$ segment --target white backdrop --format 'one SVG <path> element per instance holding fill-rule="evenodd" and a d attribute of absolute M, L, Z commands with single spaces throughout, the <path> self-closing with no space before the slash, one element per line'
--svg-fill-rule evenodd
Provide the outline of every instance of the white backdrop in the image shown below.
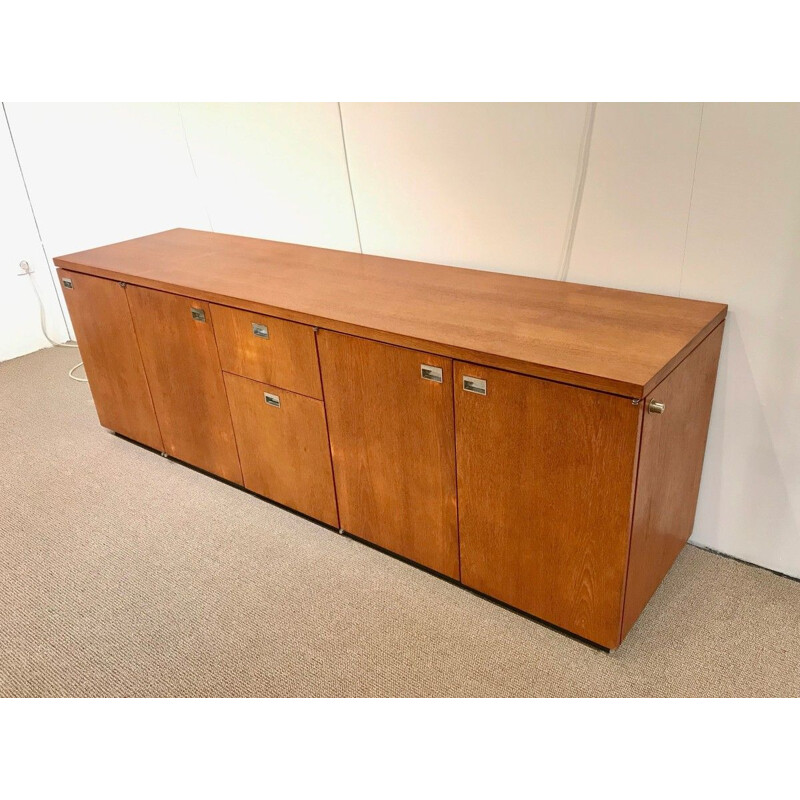
<path fill-rule="evenodd" d="M 581 162 L 588 107 L 581 104 L 352 104 L 338 104 L 6 105 L 9 122 L 48 257 L 173 227 L 194 227 L 350 250 L 366 252 L 553 278 L 561 274 Z M 589 141 L 588 162 L 568 266 L 568 280 L 727 302 L 730 306 L 693 541 L 783 572 L 800 577 L 800 325 L 795 309 L 800 302 L 800 104 L 598 104 Z M 22 298 L 23 280 L 7 278 L 21 258 L 36 258 L 36 237 L 29 237 L 3 253 L 3 300 Z M 43 345 L 34 335 L 33 307 L 20 301 L 15 323 L 22 348 L 8 349 L 6 325 L 0 358 Z M 0 147 L 0 175 L 19 175 L 11 146 Z M 2 202 L 28 203 L 20 186 Z M 22 208 L 16 217 L 32 227 L 31 210 Z M 58 321 L 54 292 L 48 314 Z"/>

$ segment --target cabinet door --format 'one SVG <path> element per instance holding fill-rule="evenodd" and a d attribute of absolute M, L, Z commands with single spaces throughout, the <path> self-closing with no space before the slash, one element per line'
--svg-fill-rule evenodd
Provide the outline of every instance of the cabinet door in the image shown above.
<path fill-rule="evenodd" d="M 321 330 L 318 340 L 341 526 L 346 531 L 453 578 L 459 578 L 456 506 L 452 388 L 452 360 Z"/>
<path fill-rule="evenodd" d="M 64 295 L 75 331 L 98 416 L 102 426 L 159 451 L 163 450 L 163 444 L 140 354 L 125 290 L 119 282 L 59 269 L 58 273 L 64 288 Z"/>
<path fill-rule="evenodd" d="M 169 454 L 192 465 L 231 481 L 241 484 L 241 473 L 223 379 L 218 357 L 208 304 L 182 296 L 128 285 L 127 292 L 143 360 L 164 442 L 164 450 Z"/>
<path fill-rule="evenodd" d="M 225 381 L 241 463 L 244 485 L 248 489 L 333 526 L 338 526 L 338 520 L 324 407 L 321 401 L 242 377 L 226 373 Z"/>
<path fill-rule="evenodd" d="M 603 646 L 615 648 L 619 641 L 639 425 L 640 408 L 626 398 L 458 362 L 455 366 L 455 394 L 459 517 L 462 583 Z"/>

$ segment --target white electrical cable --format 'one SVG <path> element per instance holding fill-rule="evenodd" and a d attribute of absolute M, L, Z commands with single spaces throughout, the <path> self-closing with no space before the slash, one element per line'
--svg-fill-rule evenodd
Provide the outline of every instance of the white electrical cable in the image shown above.
<path fill-rule="evenodd" d="M 83 362 L 82 361 L 77 364 L 71 369 L 70 369 L 68 373 L 68 377 L 76 381 L 81 382 L 88 382 L 88 378 L 75 377 L 74 373 L 77 369 L 83 366 Z"/>
<path fill-rule="evenodd" d="M 33 274 L 33 271 L 29 266 L 26 270 L 23 266 L 24 273 L 30 278 L 32 287 L 38 303 L 40 311 L 40 323 L 42 332 L 47 341 L 52 345 L 57 347 L 78 348 L 78 344 L 57 342 L 51 338 L 47 332 L 46 325 L 46 314 L 44 304 L 38 290 Z M 82 361 L 69 370 L 68 375 L 69 378 L 78 382 L 88 382 L 87 378 L 75 377 L 74 372 L 84 365 Z"/>

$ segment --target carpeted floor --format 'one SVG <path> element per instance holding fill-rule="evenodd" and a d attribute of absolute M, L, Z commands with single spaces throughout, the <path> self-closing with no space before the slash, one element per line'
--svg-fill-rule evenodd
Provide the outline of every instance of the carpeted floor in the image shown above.
<path fill-rule="evenodd" d="M 688 546 L 622 646 L 608 655 L 350 539 L 114 436 L 99 427 L 87 385 L 67 380 L 67 371 L 78 359 L 76 350 L 49 349 L 0 365 L 0 696 L 797 696 L 800 692 L 800 583 Z"/>

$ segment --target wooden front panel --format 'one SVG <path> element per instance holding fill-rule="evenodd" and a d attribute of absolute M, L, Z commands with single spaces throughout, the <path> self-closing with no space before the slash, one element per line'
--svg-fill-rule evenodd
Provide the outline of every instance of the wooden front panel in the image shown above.
<path fill-rule="evenodd" d="M 462 583 L 606 647 L 615 647 L 619 641 L 640 409 L 625 398 L 458 362 L 454 366 L 461 569 Z M 470 393 L 462 388 L 464 376 L 486 380 L 486 396 Z"/>
<path fill-rule="evenodd" d="M 322 397 L 315 338 L 313 327 L 220 305 L 212 305 L 212 314 L 222 370 L 318 399 Z M 254 334 L 254 324 L 268 334 L 268 338 Z"/>
<path fill-rule="evenodd" d="M 692 533 L 724 325 L 720 324 L 644 401 L 644 415 L 623 624 L 623 636 L 627 634 Z M 662 402 L 666 407 L 662 414 L 648 413 L 649 401 Z"/>
<path fill-rule="evenodd" d="M 341 525 L 342 529 L 453 578 L 459 577 L 452 394 L 452 362 L 445 358 L 321 330 L 318 340 Z M 423 363 L 442 370 L 442 383 L 422 379 L 420 370 Z"/>
<path fill-rule="evenodd" d="M 244 485 L 248 489 L 333 526 L 339 527 L 324 406 L 321 401 L 242 377 L 225 373 L 225 381 L 241 463 Z M 266 403 L 265 392 L 278 399 L 279 407 Z"/>
<path fill-rule="evenodd" d="M 125 290 L 118 282 L 58 269 L 59 277 L 72 282 L 72 288 L 65 288 L 63 292 L 75 331 L 98 416 L 102 426 L 158 450 L 163 450 L 163 444 L 141 358 Z"/>
<path fill-rule="evenodd" d="M 242 481 L 232 424 L 217 352 L 209 304 L 182 296 L 128 285 L 127 292 L 143 360 L 163 438 L 164 450 L 170 455 L 223 478 L 238 483 Z M 205 322 L 193 319 L 192 308 L 204 314 Z"/>

